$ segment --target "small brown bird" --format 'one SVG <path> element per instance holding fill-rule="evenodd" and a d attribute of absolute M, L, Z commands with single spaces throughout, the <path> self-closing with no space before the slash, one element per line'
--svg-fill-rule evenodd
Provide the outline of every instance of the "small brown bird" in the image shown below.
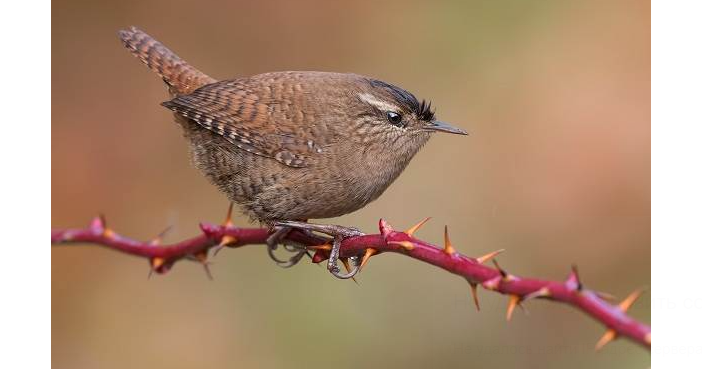
<path fill-rule="evenodd" d="M 307 219 L 336 217 L 359 209 L 379 197 L 398 176 L 435 131 L 466 135 L 462 130 L 436 120 L 429 103 L 417 100 L 414 95 L 392 84 L 355 74 L 306 71 L 292 71 L 265 73 L 249 77 L 218 81 L 195 69 L 153 38 L 139 29 L 133 27 L 119 32 L 119 37 L 130 51 L 163 79 L 173 99 L 161 104 L 172 111 L 190 143 L 194 165 L 250 217 L 271 226 L 275 230 L 269 239 L 269 255 L 283 267 L 294 265 L 307 253 L 302 248 L 288 261 L 278 260 L 273 253 L 278 243 L 293 227 L 332 234 L 335 240 L 327 268 L 338 278 L 351 278 L 358 270 L 357 258 L 353 258 L 354 270 L 342 275 L 336 265 L 342 238 L 357 234 L 357 230 L 335 226 L 306 224 Z"/>

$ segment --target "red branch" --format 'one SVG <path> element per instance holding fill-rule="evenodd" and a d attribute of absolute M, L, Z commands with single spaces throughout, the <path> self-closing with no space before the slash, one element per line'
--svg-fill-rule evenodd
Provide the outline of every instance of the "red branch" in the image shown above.
<path fill-rule="evenodd" d="M 423 225 L 426 219 L 405 232 L 394 231 L 382 218 L 379 225 L 380 233 L 349 238 L 342 243 L 341 250 L 342 261 L 351 256 L 363 256 L 362 266 L 366 264 L 371 256 L 386 252 L 402 254 L 430 264 L 465 278 L 470 285 L 478 310 L 477 286 L 510 296 L 507 314 L 508 321 L 515 307 L 532 298 L 543 298 L 568 304 L 584 312 L 608 328 L 596 346 L 597 350 L 619 336 L 628 338 L 651 350 L 651 327 L 636 320 L 625 313 L 642 292 L 638 289 L 617 305 L 609 304 L 606 295 L 583 288 L 575 267 L 564 282 L 521 277 L 506 272 L 493 260 L 495 268 L 484 265 L 502 250 L 475 258 L 457 253 L 452 246 L 446 232 L 445 237 L 445 246 L 441 248 L 413 237 L 414 232 Z M 190 259 L 201 262 L 207 267 L 209 249 L 220 246 L 237 247 L 248 245 L 263 245 L 269 233 L 266 228 L 235 228 L 229 220 L 223 225 L 201 224 L 202 235 L 170 245 L 160 245 L 161 236 L 149 242 L 138 241 L 119 235 L 107 227 L 103 218 L 95 218 L 88 228 L 52 230 L 52 244 L 85 243 L 98 244 L 130 254 L 149 258 L 153 272 L 165 273 L 180 259 Z M 313 262 L 318 263 L 328 258 L 329 239 L 294 231 L 287 236 L 288 240 L 304 245 L 315 252 Z"/>

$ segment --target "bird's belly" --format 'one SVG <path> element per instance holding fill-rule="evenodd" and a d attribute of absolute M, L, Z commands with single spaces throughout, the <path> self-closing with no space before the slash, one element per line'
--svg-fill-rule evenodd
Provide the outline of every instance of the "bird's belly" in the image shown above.
<path fill-rule="evenodd" d="M 191 142 L 193 161 L 198 168 L 252 219 L 269 224 L 278 220 L 297 220 L 330 218 L 340 216 L 358 210 L 379 197 L 402 170 L 404 166 L 377 165 L 377 161 L 367 160 L 355 160 L 356 166 L 352 168 L 337 165 L 338 161 L 319 162 L 312 166 L 301 168 L 288 167 L 275 160 L 236 149 L 223 139 L 209 131 L 203 130 L 186 120 L 180 118 L 179 122 L 185 129 L 185 135 Z"/>
<path fill-rule="evenodd" d="M 362 208 L 382 195 L 399 173 L 387 173 L 369 170 L 369 168 L 356 168 L 356 170 L 341 170 L 337 171 L 321 170 L 315 168 L 309 169 L 305 168 L 299 170 L 307 172 L 296 181 L 293 186 L 298 190 L 288 192 L 291 198 L 297 198 L 298 208 L 295 212 L 306 216 L 297 216 L 302 219 L 315 219 L 336 217 L 353 212 Z"/>
<path fill-rule="evenodd" d="M 379 197 L 399 175 L 405 167 L 408 162 L 391 158 L 382 159 L 362 157 L 348 162 L 354 163 L 353 167 L 340 165 L 337 156 L 331 161 L 322 161 L 313 166 L 302 168 L 284 168 L 286 180 L 284 184 L 271 186 L 263 191 L 261 198 L 267 209 L 277 209 L 275 218 L 288 220 L 297 219 L 319 219 L 336 217 L 353 212 L 362 208 Z M 276 169 L 280 172 L 280 165 L 276 162 Z"/>
<path fill-rule="evenodd" d="M 325 177 L 323 173 L 308 172 L 303 176 L 295 176 L 282 183 L 264 188 L 257 197 L 255 208 L 263 211 L 255 211 L 262 217 L 270 218 L 274 220 L 293 219 L 319 219 L 337 217 L 358 210 L 379 196 L 387 186 L 379 187 L 371 187 L 349 179 Z M 307 169 L 297 169 L 303 172 Z"/>

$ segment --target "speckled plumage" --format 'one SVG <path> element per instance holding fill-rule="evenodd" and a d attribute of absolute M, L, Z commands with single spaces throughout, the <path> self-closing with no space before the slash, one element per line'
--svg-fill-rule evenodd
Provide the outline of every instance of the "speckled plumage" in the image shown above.
<path fill-rule="evenodd" d="M 216 81 L 186 63 L 154 39 L 135 28 L 118 33 L 129 50 L 166 81 L 173 99 L 161 104 L 175 113 L 176 121 L 183 127 L 185 136 L 190 142 L 194 164 L 235 203 L 254 219 L 268 224 L 280 220 L 302 220 L 334 217 L 354 211 L 374 200 L 395 180 L 416 153 L 429 139 L 433 131 L 427 128 L 434 118 L 427 104 L 418 102 L 413 95 L 395 86 L 360 75 L 323 72 L 276 72 L 223 81 Z M 386 110 L 398 111 L 403 117 L 402 125 L 391 124 L 386 117 Z"/>

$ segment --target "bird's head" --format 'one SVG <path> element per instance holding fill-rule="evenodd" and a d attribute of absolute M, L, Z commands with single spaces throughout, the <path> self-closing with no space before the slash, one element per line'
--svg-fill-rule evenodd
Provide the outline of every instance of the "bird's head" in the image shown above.
<path fill-rule="evenodd" d="M 378 80 L 365 78 L 363 88 L 357 90 L 355 97 L 358 99 L 359 113 L 356 118 L 358 124 L 360 136 L 369 144 L 382 145 L 387 149 L 403 152 L 408 152 L 413 155 L 426 143 L 433 133 L 438 132 L 466 135 L 467 133 L 463 130 L 437 120 L 431 107 L 431 103 L 420 101 L 411 93 L 399 87 Z"/>

